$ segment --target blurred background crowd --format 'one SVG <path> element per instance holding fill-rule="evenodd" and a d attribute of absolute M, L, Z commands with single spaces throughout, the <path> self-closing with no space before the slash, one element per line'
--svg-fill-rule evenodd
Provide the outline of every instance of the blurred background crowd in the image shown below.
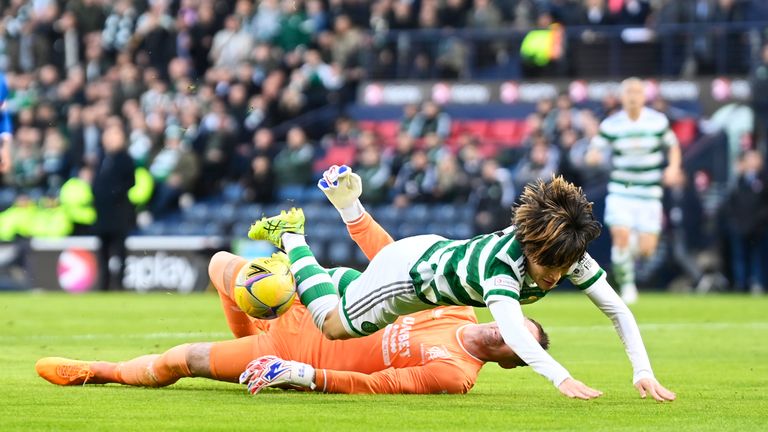
<path fill-rule="evenodd" d="M 737 104 L 711 119 L 673 107 L 658 98 L 652 104 L 673 119 L 696 118 L 694 137 L 724 130 L 728 135 L 730 181 L 719 202 L 732 199 L 741 210 L 755 203 L 737 194 L 756 190 L 755 181 L 763 179 L 762 157 L 750 157 L 743 151 L 759 147 L 751 132 L 768 124 L 768 48 L 761 50 L 766 35 L 737 29 L 712 34 L 695 30 L 717 23 L 747 24 L 768 20 L 766 1 L 712 0 L 209 0 L 0 0 L 0 66 L 11 90 L 6 104 L 14 123 L 12 169 L 4 175 L 0 203 L 5 210 L 0 237 L 7 241 L 19 236 L 89 233 L 96 218 L 91 208 L 110 208 L 98 186 L 123 180 L 128 199 L 112 219 L 133 230 L 133 211 L 139 215 L 139 233 L 164 234 L 169 225 L 180 234 L 241 234 L 246 220 L 284 201 L 323 202 L 314 185 L 319 173 L 332 164 L 349 164 L 364 178 L 366 204 L 404 211 L 423 213 L 421 205 L 436 205 L 456 216 L 431 229 L 459 237 L 504 227 L 509 217 L 508 209 L 525 183 L 559 173 L 599 195 L 610 167 L 585 161 L 586 149 L 601 120 L 619 108 L 616 98 L 608 95 L 600 106 L 575 106 L 567 95 L 540 101 L 524 122 L 524 130 L 508 143 L 489 139 L 483 131 L 455 127 L 455 119 L 434 102 L 405 106 L 395 132 L 383 138 L 376 127 L 345 115 L 345 106 L 355 100 L 358 84 L 365 79 L 412 79 L 486 77 L 585 76 L 579 58 L 591 59 L 585 43 L 599 41 L 601 28 L 641 42 L 654 30 L 665 57 L 671 58 L 657 74 L 702 75 L 722 72 L 752 76 L 755 104 Z M 316 111 L 331 109 L 332 121 L 309 125 L 300 120 Z M 737 235 L 749 243 L 763 223 L 764 208 L 758 208 L 754 227 Z M 33 205 L 50 211 L 36 220 L 24 212 Z M 180 215 L 197 211 L 192 226 L 177 222 Z M 692 176 L 688 187 L 703 190 L 706 179 Z M 671 26 L 686 26 L 688 33 L 665 33 Z M 199 204 L 214 203 L 214 212 Z M 665 52 L 664 41 L 675 41 Z"/>

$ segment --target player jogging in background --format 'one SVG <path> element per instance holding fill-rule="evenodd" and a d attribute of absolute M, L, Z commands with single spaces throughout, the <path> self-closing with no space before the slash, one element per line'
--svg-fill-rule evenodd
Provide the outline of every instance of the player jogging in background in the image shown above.
<path fill-rule="evenodd" d="M 545 296 L 563 277 L 567 277 L 578 287 L 612 320 L 626 348 L 634 369 L 634 384 L 643 396 L 648 393 L 658 400 L 673 400 L 676 396 L 656 381 L 636 323 L 632 314 L 606 281 L 604 272 L 586 252 L 587 244 L 599 235 L 600 227 L 592 216 L 590 204 L 579 188 L 558 177 L 547 183 L 540 181 L 525 188 L 520 205 L 515 208 L 514 225 L 502 231 L 465 240 L 449 240 L 433 235 L 409 237 L 389 245 L 373 258 L 368 268 L 342 292 L 336 291 L 331 277 L 316 261 L 304 238 L 304 217 L 301 210 L 292 209 L 272 218 L 264 218 L 254 223 L 249 232 L 249 238 L 268 240 L 288 253 L 301 302 L 307 306 L 316 325 L 330 339 L 343 339 L 369 335 L 393 322 L 402 315 L 443 305 L 488 306 L 507 345 L 537 372 L 546 377 L 566 396 L 584 399 L 599 397 L 601 393 L 572 378 L 566 369 L 545 352 L 525 327 L 521 304 L 534 302 Z M 364 211 L 358 199 L 362 190 L 360 178 L 345 166 L 328 170 L 319 184 L 347 223 L 363 216 Z"/>
<path fill-rule="evenodd" d="M 472 307 L 443 307 L 402 317 L 373 337 L 330 342 L 316 329 L 311 316 L 303 306 L 296 304 L 279 318 L 269 321 L 253 319 L 237 307 L 232 294 L 239 272 L 248 271 L 249 261 L 226 252 L 219 252 L 210 260 L 209 275 L 219 294 L 228 324 L 237 340 L 186 344 L 175 347 L 162 354 L 147 355 L 123 362 L 88 362 L 55 357 L 41 358 L 36 366 L 39 375 L 54 384 L 63 385 L 118 383 L 127 385 L 157 387 L 170 385 L 185 377 L 200 377 L 247 384 L 250 392 L 255 393 L 266 387 L 287 386 L 331 393 L 465 393 L 472 388 L 485 361 L 496 361 L 503 369 L 525 365 L 505 344 L 494 323 L 478 324 Z M 372 257 L 393 240 L 368 214 L 348 226 L 350 234 L 367 256 Z M 330 270 L 339 290 L 343 290 L 358 273 L 350 268 Z M 545 348 L 549 339 L 537 323 L 528 319 L 526 326 Z"/>
<path fill-rule="evenodd" d="M 629 304 L 634 303 L 638 296 L 635 280 L 635 258 L 648 258 L 655 252 L 662 226 L 663 210 L 661 201 L 663 194 L 662 183 L 675 184 L 680 182 L 683 176 L 681 167 L 682 157 L 676 136 L 670 128 L 669 122 L 665 115 L 645 106 L 646 100 L 644 82 L 636 78 L 629 78 L 621 83 L 621 98 L 623 110 L 605 119 L 600 125 L 599 134 L 593 139 L 587 160 L 594 165 L 602 162 L 600 150 L 608 146 L 612 151 L 612 166 L 605 206 L 605 222 L 610 228 L 612 243 L 611 257 L 615 279 L 620 288 L 622 299 Z"/>
<path fill-rule="evenodd" d="M 7 101 L 9 94 L 9 87 L 5 75 L 0 71 L 0 172 L 4 173 L 9 171 L 11 166 L 12 160 L 11 148 L 12 144 L 12 137 L 13 131 Z"/>

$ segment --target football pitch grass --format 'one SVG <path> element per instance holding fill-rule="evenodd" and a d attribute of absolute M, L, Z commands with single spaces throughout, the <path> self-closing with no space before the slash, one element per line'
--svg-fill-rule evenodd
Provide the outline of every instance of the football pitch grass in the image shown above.
<path fill-rule="evenodd" d="M 560 395 L 552 385 L 528 368 L 505 371 L 491 364 L 485 366 L 474 389 L 467 395 L 407 395 L 355 396 L 289 392 L 270 389 L 255 397 L 248 395 L 243 386 L 200 379 L 185 379 L 164 389 L 133 388 L 116 385 L 57 387 L 36 376 L 33 363 L 43 356 L 65 356 L 81 359 L 118 361 L 149 353 L 157 353 L 184 342 L 220 340 L 230 338 L 216 295 L 176 295 L 94 294 L 78 296 L 59 294 L 0 294 L 0 431 L 25 430 L 129 430 L 152 431 L 178 430 L 333 431 L 421 430 L 426 431 L 527 430 L 768 431 L 768 299 L 739 296 L 712 296 L 644 295 L 634 307 L 657 377 L 678 395 L 678 401 L 666 404 L 641 399 L 631 384 L 631 367 L 610 322 L 581 294 L 555 293 L 542 302 L 524 307 L 526 314 L 539 320 L 552 337 L 551 353 L 566 366 L 575 377 L 606 393 L 595 401 L 572 400 Z M 481 322 L 490 319 L 486 310 L 477 310 Z"/>

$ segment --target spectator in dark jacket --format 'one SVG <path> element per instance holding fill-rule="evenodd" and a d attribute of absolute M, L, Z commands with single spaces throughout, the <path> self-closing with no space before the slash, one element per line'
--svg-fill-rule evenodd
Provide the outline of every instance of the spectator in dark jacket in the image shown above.
<path fill-rule="evenodd" d="M 97 219 L 94 229 L 100 240 L 100 248 L 98 256 L 100 273 L 99 286 L 101 290 L 109 290 L 111 279 L 109 262 L 113 252 L 119 257 L 120 265 L 115 286 L 121 289 L 127 254 L 125 243 L 126 237 L 135 225 L 135 214 L 133 206 L 128 197 L 128 191 L 134 184 L 135 178 L 133 161 L 126 151 L 126 138 L 119 120 L 110 119 L 111 123 L 104 131 L 102 135 L 102 141 L 104 153 L 98 166 L 93 183 L 94 206 L 97 213 Z"/>
<path fill-rule="evenodd" d="M 442 139 L 446 139 L 450 135 L 451 129 L 451 117 L 446 113 L 442 112 L 439 106 L 433 102 L 429 101 L 424 103 L 421 112 L 416 115 L 410 124 L 408 132 L 413 138 L 421 138 L 433 132 Z"/>
<path fill-rule="evenodd" d="M 728 222 L 731 247 L 733 282 L 737 290 L 746 291 L 748 284 L 754 294 L 762 293 L 765 285 L 763 269 L 764 261 L 763 245 L 765 234 L 765 227 L 768 220 L 768 178 L 764 169 L 763 158 L 757 151 L 751 150 L 744 153 L 739 163 L 739 176 L 735 187 L 730 194 L 725 208 Z"/>

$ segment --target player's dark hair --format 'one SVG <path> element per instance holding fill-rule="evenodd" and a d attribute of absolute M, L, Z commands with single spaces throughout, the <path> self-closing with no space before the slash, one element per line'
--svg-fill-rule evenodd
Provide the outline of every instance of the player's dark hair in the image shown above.
<path fill-rule="evenodd" d="M 545 267 L 564 267 L 577 262 L 584 254 L 589 243 L 600 235 L 601 225 L 593 216 L 592 203 L 588 201 L 581 188 L 565 180 L 560 176 L 554 176 L 549 182 L 539 180 L 526 186 L 520 198 L 520 202 L 513 207 L 513 224 L 517 226 L 515 234 L 527 259 Z"/>

